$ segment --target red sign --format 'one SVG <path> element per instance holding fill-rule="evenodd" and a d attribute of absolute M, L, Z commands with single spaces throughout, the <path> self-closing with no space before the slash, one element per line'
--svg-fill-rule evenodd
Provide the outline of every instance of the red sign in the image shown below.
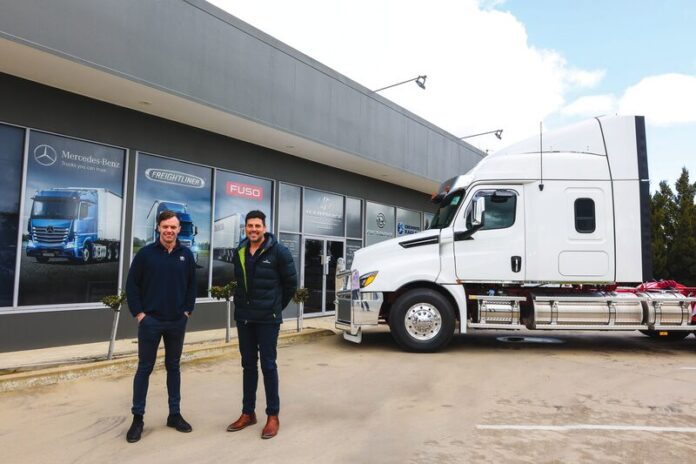
<path fill-rule="evenodd" d="M 263 199 L 263 188 L 255 185 L 246 184 L 237 182 L 227 182 L 226 187 L 226 193 L 231 196 L 237 196 L 241 197 L 248 198 L 259 201 Z"/>

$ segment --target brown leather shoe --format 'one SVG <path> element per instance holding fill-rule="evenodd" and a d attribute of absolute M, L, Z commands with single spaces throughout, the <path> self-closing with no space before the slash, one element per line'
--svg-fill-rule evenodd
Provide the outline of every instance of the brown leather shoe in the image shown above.
<path fill-rule="evenodd" d="M 268 416 L 267 422 L 262 432 L 261 439 L 269 439 L 274 437 L 277 435 L 279 428 L 279 419 L 277 415 L 273 416 Z"/>
<path fill-rule="evenodd" d="M 248 426 L 253 425 L 257 423 L 257 421 L 255 413 L 249 414 L 251 415 L 242 413 L 240 417 L 234 422 L 227 427 L 227 432 L 232 432 L 242 430 Z"/>

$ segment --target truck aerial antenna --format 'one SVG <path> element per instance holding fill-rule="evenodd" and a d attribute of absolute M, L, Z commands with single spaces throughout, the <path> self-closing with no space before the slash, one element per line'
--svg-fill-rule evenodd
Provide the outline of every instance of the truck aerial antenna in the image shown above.
<path fill-rule="evenodd" d="M 540 179 L 539 190 L 542 191 L 544 190 L 543 175 L 543 123 L 544 122 L 540 121 L 540 174 Z"/>

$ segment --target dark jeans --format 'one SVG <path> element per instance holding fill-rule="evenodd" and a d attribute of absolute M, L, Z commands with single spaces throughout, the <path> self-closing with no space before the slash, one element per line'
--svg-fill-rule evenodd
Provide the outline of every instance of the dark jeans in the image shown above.
<path fill-rule="evenodd" d="M 280 324 L 273 323 L 269 324 L 237 322 L 239 346 L 243 371 L 243 414 L 252 414 L 255 410 L 258 379 L 257 354 L 260 353 L 261 369 L 263 374 L 266 399 L 266 415 L 278 415 L 280 406 L 278 373 L 276 361 L 277 355 L 277 346 Z"/>
<path fill-rule="evenodd" d="M 145 316 L 139 324 L 138 329 L 138 351 L 139 361 L 133 384 L 133 400 L 132 413 L 143 415 L 145 411 L 146 399 L 149 383 L 149 378 L 154 366 L 160 339 L 164 339 L 165 355 L 165 365 L 167 373 L 167 384 L 169 408 L 169 414 L 180 414 L 180 361 L 188 317 L 183 314 L 181 319 L 174 321 L 162 321 L 150 316 Z"/>

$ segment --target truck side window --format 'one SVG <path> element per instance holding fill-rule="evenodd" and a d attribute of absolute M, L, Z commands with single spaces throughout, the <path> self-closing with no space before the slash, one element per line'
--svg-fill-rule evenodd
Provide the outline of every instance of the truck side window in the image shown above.
<path fill-rule="evenodd" d="M 79 219 L 85 219 L 89 217 L 89 209 L 88 211 L 89 204 L 85 202 L 81 202 L 80 204 L 79 215 Z"/>
<path fill-rule="evenodd" d="M 508 190 L 502 191 L 480 191 L 474 197 L 474 199 L 483 196 L 485 199 L 485 218 L 483 227 L 479 230 L 487 230 L 502 229 L 510 227 L 515 223 L 516 211 L 516 201 L 517 197 L 515 193 Z M 472 229 L 471 218 L 472 211 L 470 209 L 467 213 L 466 223 L 467 229 Z"/>
<path fill-rule="evenodd" d="M 592 233 L 596 230 L 595 207 L 594 200 L 589 198 L 577 198 L 574 203 L 575 228 L 578 233 Z"/>

